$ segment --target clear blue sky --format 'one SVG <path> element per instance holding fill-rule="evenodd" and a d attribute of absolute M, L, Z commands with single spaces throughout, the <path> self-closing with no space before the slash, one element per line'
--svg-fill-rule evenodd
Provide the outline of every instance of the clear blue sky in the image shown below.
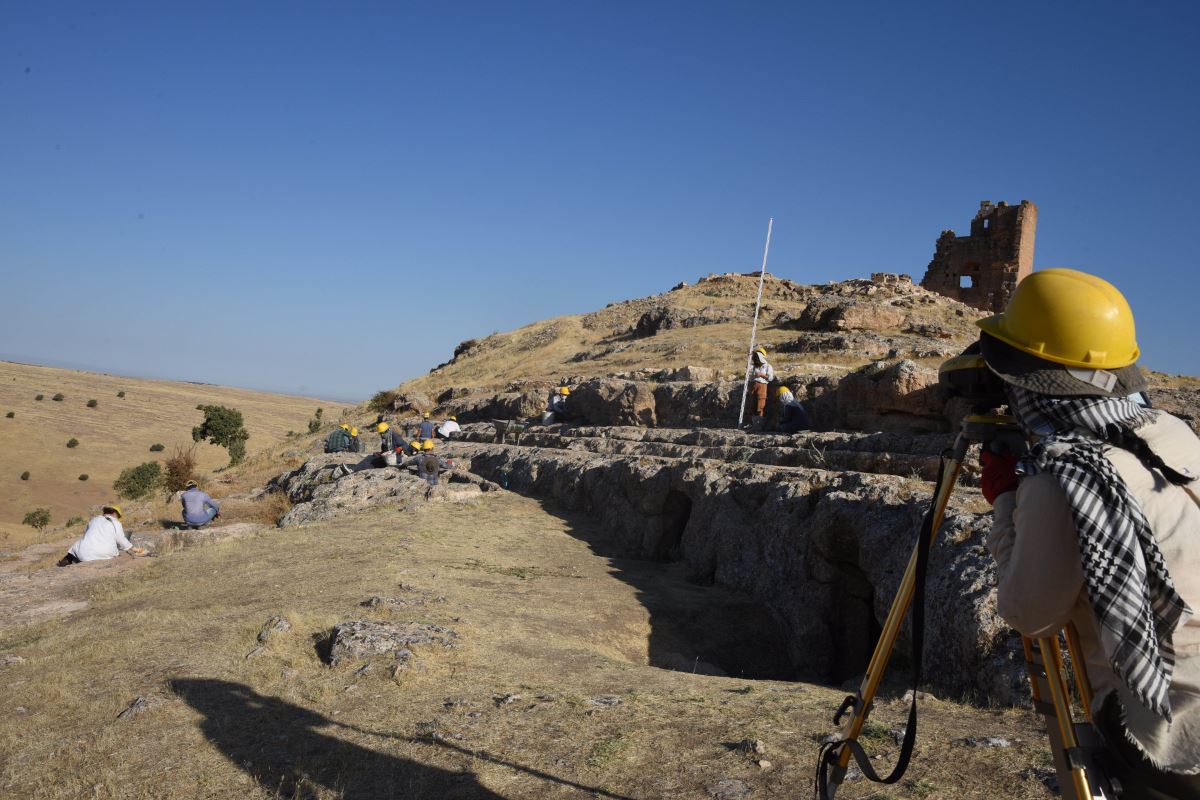
<path fill-rule="evenodd" d="M 1122 287 L 1132 303 L 1147 367 L 1200 375 L 1196 330 L 1200 175 L 1200 11 L 1190 3 L 659 3 L 649 2 L 267 3 L 8 3 L 0 14 L 0 357 L 356 399 L 409 378 L 446 359 L 460 340 L 659 291 L 710 272 L 757 269 L 768 216 L 776 218 L 769 270 L 804 283 L 864 276 L 877 269 L 922 275 L 941 229 L 965 230 L 981 199 L 1037 202 L 1040 212 L 1035 264 L 1092 270 Z"/>

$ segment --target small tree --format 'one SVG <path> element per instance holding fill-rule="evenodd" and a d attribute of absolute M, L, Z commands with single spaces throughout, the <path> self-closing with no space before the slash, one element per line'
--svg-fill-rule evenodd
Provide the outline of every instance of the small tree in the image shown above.
<path fill-rule="evenodd" d="M 61 393 L 56 393 L 51 399 L 53 401 L 60 402 L 64 400 L 65 396 Z"/>
<path fill-rule="evenodd" d="M 77 516 L 73 516 L 65 523 L 66 527 L 73 527 L 77 525 L 82 524 L 87 521 L 83 517 Z"/>
<path fill-rule="evenodd" d="M 39 508 L 25 514 L 22 523 L 30 526 L 39 531 L 43 530 L 50 524 L 51 516 L 49 509 L 43 508 Z"/>
<path fill-rule="evenodd" d="M 118 392 L 116 396 L 119 398 L 125 398 L 126 394 L 124 390 Z"/>
<path fill-rule="evenodd" d="M 156 460 L 123 470 L 113 485 L 114 490 L 123 498 L 138 499 L 152 494 L 162 483 L 162 471 L 160 463 Z"/>
<path fill-rule="evenodd" d="M 205 418 L 202 424 L 193 428 L 192 435 L 194 441 L 199 442 L 207 440 L 216 445 L 225 447 L 229 453 L 231 467 L 239 463 L 245 458 L 245 442 L 249 437 L 249 433 L 245 430 L 242 412 L 227 407 L 214 405 L 199 405 L 197 409 L 204 412 Z"/>
<path fill-rule="evenodd" d="M 89 399 L 85 405 L 89 408 L 96 408 L 98 405 L 98 401 L 95 399 Z"/>
<path fill-rule="evenodd" d="M 78 476 L 78 480 L 83 481 L 87 481 L 89 478 L 88 474 L 81 474 Z"/>
<path fill-rule="evenodd" d="M 373 395 L 367 404 L 368 410 L 378 413 L 385 413 L 393 410 L 393 405 L 399 394 L 394 390 L 382 390 Z"/>
<path fill-rule="evenodd" d="M 13 411 L 8 411 L 5 416 L 10 419 L 14 418 L 15 416 L 15 412 Z"/>
<path fill-rule="evenodd" d="M 155 443 L 150 446 L 149 450 L 152 452 L 161 452 L 165 450 L 165 446 L 160 443 Z"/>
<path fill-rule="evenodd" d="M 311 434 L 317 433 L 320 428 L 323 409 L 319 407 L 316 411 L 314 416 L 308 423 L 308 432 Z"/>
<path fill-rule="evenodd" d="M 180 446 L 176 446 L 171 457 L 165 463 L 164 491 L 169 495 L 184 489 L 188 481 L 194 479 L 195 457 L 195 445 L 186 449 Z"/>
<path fill-rule="evenodd" d="M 28 481 L 30 477 L 30 471 L 25 471 L 21 473 L 20 478 L 23 481 Z"/>
<path fill-rule="evenodd" d="M 41 401 L 45 398 L 43 394 L 38 394 L 34 397 L 36 401 Z"/>
<path fill-rule="evenodd" d="M 73 449 L 79 445 L 79 441 L 73 437 L 67 441 L 66 446 Z"/>

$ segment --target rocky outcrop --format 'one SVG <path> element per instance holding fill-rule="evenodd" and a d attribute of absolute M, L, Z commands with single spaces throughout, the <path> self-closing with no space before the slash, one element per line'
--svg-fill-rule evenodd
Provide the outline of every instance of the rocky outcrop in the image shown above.
<path fill-rule="evenodd" d="M 360 460 L 360 456 L 351 454 L 331 454 L 315 457 L 296 469 L 275 478 L 268 484 L 267 491 L 283 491 L 294 505 L 278 522 L 281 528 L 330 519 L 383 505 L 395 505 L 403 508 L 418 502 L 467 502 L 479 496 L 481 492 L 494 490 L 499 487 L 465 471 L 452 469 L 443 473 L 438 486 L 432 486 L 415 474 L 415 468 L 382 467 L 346 474 L 341 465 L 351 466 Z"/>
<path fill-rule="evenodd" d="M 697 582 L 716 582 L 745 592 L 774 610 L 790 633 L 791 655 L 798 674 L 841 682 L 862 672 L 904 571 L 928 497 L 925 486 L 900 477 L 638 455 L 605 455 L 578 451 L 463 443 L 450 446 L 472 472 L 598 520 L 630 557 L 684 561 Z M 953 508 L 944 526 L 943 545 L 935 548 L 929 580 L 926 656 L 928 682 L 951 694 L 982 693 L 996 702 L 1015 702 L 1023 696 L 1024 681 L 1015 638 L 995 613 L 992 562 L 981 545 L 990 517 Z"/>
<path fill-rule="evenodd" d="M 838 420 L 845 427 L 857 430 L 914 430 L 918 431 L 947 430 L 948 426 L 945 410 L 948 396 L 938 385 L 937 370 L 921 367 L 911 360 L 903 360 L 895 363 L 876 362 L 849 374 L 839 382 L 836 389 Z"/>
<path fill-rule="evenodd" d="M 657 423 L 654 392 L 650 385 L 644 382 L 602 379 L 590 379 L 573 387 L 569 400 L 569 407 L 572 414 L 597 424 L 614 425 L 639 425 L 652 426 Z"/>
<path fill-rule="evenodd" d="M 414 658 L 412 648 L 434 646 L 453 647 L 458 637 L 457 632 L 442 626 L 413 622 L 380 622 L 368 620 L 352 620 L 335 625 L 330 633 L 328 664 L 335 667 L 344 664 L 390 656 L 400 666 Z"/>

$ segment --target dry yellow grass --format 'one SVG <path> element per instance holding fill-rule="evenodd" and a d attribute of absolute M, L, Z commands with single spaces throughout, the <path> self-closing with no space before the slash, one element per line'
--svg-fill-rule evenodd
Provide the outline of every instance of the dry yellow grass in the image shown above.
<path fill-rule="evenodd" d="M 278 444 L 288 430 L 304 431 L 317 406 L 325 408 L 325 420 L 335 421 L 345 404 L 220 386 L 138 379 L 0 361 L 0 548 L 9 549 L 45 538 L 19 523 L 26 512 L 38 507 L 50 508 L 55 529 L 72 516 L 88 517 L 96 505 L 113 500 L 112 483 L 123 468 L 170 456 L 175 444 L 191 445 L 191 429 L 203 420 L 197 404 L 222 404 L 242 411 L 250 438 L 246 444 L 251 455 Z M 226 450 L 207 443 L 196 446 L 199 471 L 211 470 L 229 462 Z M 157 442 L 167 447 L 161 454 L 148 451 Z M 80 445 L 69 450 L 65 443 L 74 436 Z M 60 530 L 47 532 L 48 537 L 59 538 L 67 534 Z M 95 409 L 85 406 L 90 398 L 99 401 Z M 50 398 L 61 392 L 66 398 L 58 403 Z M 18 477 L 26 470 L 32 474 L 26 482 Z M 90 476 L 86 482 L 77 480 L 80 473 Z M 15 412 L 12 420 L 3 416 L 9 411 Z"/>
<path fill-rule="evenodd" d="M 806 796 L 819 738 L 843 692 L 809 684 L 696 675 L 652 667 L 669 650 L 705 660 L 752 664 L 769 642 L 741 596 L 718 588 L 689 585 L 675 566 L 608 558 L 605 533 L 585 518 L 557 516 L 533 500 L 503 493 L 463 506 L 429 506 L 400 515 L 389 510 L 171 554 L 140 570 L 80 588 L 91 606 L 70 620 L 0 633 L 0 653 L 26 658 L 0 672 L 0 797 L 131 798 L 704 798 L 721 779 L 744 780 L 759 798 Z M 925 707 L 918 749 L 906 782 L 883 792 L 858 780 L 847 784 L 841 797 L 1041 798 L 1046 791 L 1024 772 L 1032 764 L 1046 764 L 1042 737 L 1029 714 L 929 701 Z M 360 674 L 356 664 L 331 669 L 318 658 L 319 640 L 334 623 L 353 618 L 412 620 L 448 626 L 461 634 L 460 648 L 417 652 L 424 666 L 393 680 L 384 665 Z M 899 702 L 881 700 L 868 743 L 890 763 L 897 749 L 885 730 L 904 718 Z M 250 659 L 259 627 L 273 614 L 283 614 L 294 626 Z M 966 735 L 1002 735 L 1018 741 L 1006 750 L 952 745 Z M 359 605 L 372 594 L 426 600 L 424 605 L 375 610 Z M 765 740 L 769 770 L 730 746 L 749 736 Z M 125 721 L 116 716 L 136 696 L 148 697 L 152 707 Z"/>

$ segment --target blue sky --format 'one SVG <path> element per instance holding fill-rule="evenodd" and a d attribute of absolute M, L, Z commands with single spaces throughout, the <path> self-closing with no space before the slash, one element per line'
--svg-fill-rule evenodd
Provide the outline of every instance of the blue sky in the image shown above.
<path fill-rule="evenodd" d="M 1200 11 L 1192 4 L 948 3 L 212 3 L 5 3 L 0 16 L 0 357 L 353 399 L 413 377 L 445 359 L 460 340 L 659 291 L 711 272 L 757 269 L 768 216 L 776 219 L 769 270 L 802 283 L 861 277 L 879 269 L 922 275 L 942 228 L 964 232 L 981 199 L 1036 202 L 1040 210 L 1035 266 L 1070 266 L 1101 274 L 1125 291 L 1135 311 L 1145 366 L 1200 375 L 1192 327 L 1199 280 L 1196 213 Z"/>

